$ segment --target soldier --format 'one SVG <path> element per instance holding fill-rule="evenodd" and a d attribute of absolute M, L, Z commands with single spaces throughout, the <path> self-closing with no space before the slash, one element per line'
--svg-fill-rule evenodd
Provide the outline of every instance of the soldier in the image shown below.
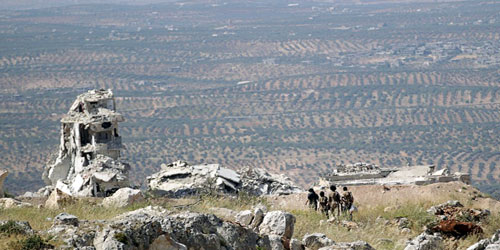
<path fill-rule="evenodd" d="M 335 185 L 331 185 L 330 188 L 331 191 L 328 198 L 330 203 L 330 209 L 332 216 L 335 214 L 335 210 L 337 210 L 337 217 L 340 217 L 340 212 L 341 208 L 340 203 L 341 205 L 341 198 L 340 194 L 336 191 L 336 187 Z"/>
<path fill-rule="evenodd" d="M 317 211 L 317 205 L 319 197 L 315 192 L 313 188 L 310 188 L 309 191 L 307 198 L 306 205 L 309 204 L 309 207 L 314 210 Z"/>
<path fill-rule="evenodd" d="M 352 193 L 349 191 L 348 191 L 347 187 L 343 187 L 343 190 L 344 192 L 341 198 L 342 208 L 342 209 L 346 214 L 348 211 L 349 215 L 349 219 L 352 220 L 352 214 L 354 210 L 355 212 L 355 208 L 353 205 L 354 199 Z"/>
<path fill-rule="evenodd" d="M 326 197 L 324 192 L 322 191 L 321 190 L 319 199 L 320 211 L 324 214 L 325 214 L 328 219 L 328 214 L 329 206 L 328 197 Z"/>

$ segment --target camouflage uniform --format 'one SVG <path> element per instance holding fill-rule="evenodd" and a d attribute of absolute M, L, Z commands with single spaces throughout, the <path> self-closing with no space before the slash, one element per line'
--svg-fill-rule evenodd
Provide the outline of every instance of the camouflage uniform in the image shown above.
<path fill-rule="evenodd" d="M 322 197 L 320 194 L 319 203 L 320 207 L 320 211 L 328 217 L 329 204 L 328 199 L 327 197 L 323 195 Z"/>
<path fill-rule="evenodd" d="M 340 202 L 341 204 L 341 198 L 340 194 L 336 191 L 334 191 L 330 193 L 328 199 L 330 203 L 330 210 L 332 215 L 334 215 L 335 214 L 335 210 L 337 210 L 337 216 L 340 216 L 340 211 L 341 207 Z"/>

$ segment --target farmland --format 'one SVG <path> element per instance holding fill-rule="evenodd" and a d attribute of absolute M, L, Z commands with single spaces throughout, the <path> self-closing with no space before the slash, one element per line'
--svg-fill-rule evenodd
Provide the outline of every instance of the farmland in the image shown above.
<path fill-rule="evenodd" d="M 318 174 L 331 170 L 335 164 L 363 161 L 393 167 L 411 164 L 432 164 L 471 174 L 476 184 L 492 185 L 500 178 L 500 3 L 484 1 L 442 2 L 432 3 L 405 1 L 390 4 L 380 1 L 351 3 L 339 1 L 326 2 L 304 1 L 297 5 L 285 1 L 247 2 L 236 1 L 207 3 L 194 1 L 144 5 L 140 6 L 92 4 L 25 10 L 0 10 L 0 154 L 2 166 L 11 172 L 5 186 L 10 192 L 17 193 L 42 187 L 41 171 L 58 144 L 59 121 L 77 95 L 91 88 L 112 88 L 117 98 L 117 108 L 126 117 L 120 129 L 126 148 L 124 158 L 131 163 L 135 182 L 141 184 L 147 175 L 159 170 L 160 164 L 182 159 L 191 163 L 217 163 L 236 169 L 244 166 L 263 167 L 274 173 L 285 173 L 304 186 L 316 181 Z"/>

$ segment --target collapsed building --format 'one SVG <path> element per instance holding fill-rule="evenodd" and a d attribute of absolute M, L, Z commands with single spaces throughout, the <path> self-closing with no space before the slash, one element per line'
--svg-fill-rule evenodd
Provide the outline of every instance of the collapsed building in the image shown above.
<path fill-rule="evenodd" d="M 0 198 L 3 198 L 5 195 L 3 188 L 3 184 L 5 180 L 8 175 L 8 171 L 4 170 L 1 170 L 0 168 Z"/>
<path fill-rule="evenodd" d="M 50 161 L 44 170 L 43 177 L 46 184 L 53 186 L 68 194 L 76 196 L 108 196 L 121 187 L 129 187 L 128 173 L 131 167 L 126 163 L 120 161 L 120 152 L 123 148 L 121 137 L 118 128 L 118 123 L 124 121 L 123 116 L 115 111 L 116 105 L 112 90 L 92 90 L 78 96 L 67 113 L 61 120 L 60 144 L 56 158 Z"/>
<path fill-rule="evenodd" d="M 339 185 L 373 185 L 377 184 L 386 185 L 395 185 L 408 184 L 423 185 L 441 182 L 445 182 L 460 181 L 470 185 L 471 180 L 469 174 L 465 173 L 456 172 L 452 174 L 447 168 L 436 170 L 435 165 L 427 165 L 409 166 L 398 168 L 382 168 L 374 164 L 362 163 L 354 163 L 356 164 L 342 165 L 338 165 L 332 172 L 320 177 L 320 186 Z"/>
<path fill-rule="evenodd" d="M 161 171 L 152 175 L 147 177 L 148 191 L 156 196 L 181 197 L 197 194 L 215 192 L 230 194 L 235 194 L 241 192 L 245 192 L 252 195 L 282 195 L 302 192 L 303 190 L 293 184 L 289 178 L 281 175 L 274 175 L 269 173 L 262 169 L 250 168 L 244 168 L 237 172 L 231 169 L 222 167 L 218 164 L 189 165 L 185 162 L 177 161 L 173 163 L 161 165 Z"/>

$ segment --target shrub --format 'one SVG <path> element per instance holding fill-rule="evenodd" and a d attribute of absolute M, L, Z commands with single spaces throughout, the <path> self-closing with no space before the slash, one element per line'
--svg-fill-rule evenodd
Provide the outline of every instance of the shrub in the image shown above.
<path fill-rule="evenodd" d="M 54 247 L 53 245 L 49 244 L 46 240 L 42 238 L 38 235 L 33 235 L 28 237 L 8 244 L 9 248 L 9 249 L 16 250 L 32 250 L 49 249 L 53 249 Z"/>
<path fill-rule="evenodd" d="M 0 225 L 0 235 L 4 235 L 9 236 L 14 234 L 21 235 L 26 233 L 23 227 L 15 222 L 15 221 L 10 220 L 8 221 L 2 225 Z"/>

